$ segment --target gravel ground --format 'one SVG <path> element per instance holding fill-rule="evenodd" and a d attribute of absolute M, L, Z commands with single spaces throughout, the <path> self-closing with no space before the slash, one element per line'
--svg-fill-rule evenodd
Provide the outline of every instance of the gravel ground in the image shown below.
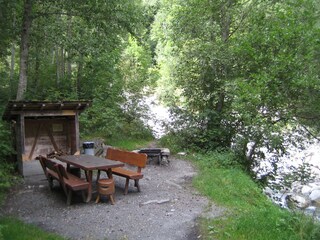
<path fill-rule="evenodd" d="M 111 205 L 108 199 L 96 204 L 95 195 L 90 203 L 81 203 L 81 196 L 74 196 L 72 206 L 66 206 L 66 198 L 58 185 L 51 191 L 38 162 L 29 163 L 29 175 L 25 177 L 24 183 L 17 187 L 13 188 L 0 212 L 0 215 L 13 215 L 24 221 L 38 226 L 47 231 L 56 233 L 70 239 L 96 240 L 100 239 L 117 240 L 170 240 L 201 239 L 197 230 L 197 218 L 202 217 L 217 217 L 223 215 L 223 209 L 216 206 L 206 198 L 200 195 L 191 185 L 192 178 L 196 173 L 190 162 L 171 158 L 168 167 L 151 164 L 144 169 L 144 178 L 140 180 L 141 192 L 137 192 L 131 181 L 128 195 L 123 195 L 125 179 L 115 176 L 116 186 L 115 205 Z"/>

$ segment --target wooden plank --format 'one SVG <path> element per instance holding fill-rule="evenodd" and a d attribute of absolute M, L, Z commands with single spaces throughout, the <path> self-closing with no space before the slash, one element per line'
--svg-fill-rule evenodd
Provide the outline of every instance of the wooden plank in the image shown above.
<path fill-rule="evenodd" d="M 75 133 L 73 141 L 74 143 L 74 152 L 76 152 L 80 151 L 79 144 L 80 146 L 80 142 L 79 138 L 80 140 L 79 131 L 79 118 L 77 113 L 74 118 L 74 129 Z"/>
<path fill-rule="evenodd" d="M 37 141 L 38 141 L 39 135 L 42 125 L 42 123 L 40 123 L 37 129 L 36 135 L 32 146 L 31 150 L 29 154 L 29 160 L 31 159 L 35 149 Z"/>
<path fill-rule="evenodd" d="M 45 129 L 47 130 L 47 133 L 52 143 L 55 150 L 55 151 L 59 151 L 59 148 L 55 141 L 54 136 L 53 138 L 52 132 L 49 126 L 47 125 L 45 125 Z"/>
<path fill-rule="evenodd" d="M 45 110 L 41 112 L 35 112 L 29 111 L 24 113 L 25 117 L 51 117 L 68 116 L 74 116 L 76 113 L 77 112 L 73 110 L 69 110 L 53 111 L 45 111 Z M 11 115 L 19 115 L 23 112 L 19 111 L 15 111 L 11 112 Z"/>
<path fill-rule="evenodd" d="M 21 114 L 18 118 L 16 124 L 16 143 L 17 159 L 18 171 L 22 176 L 23 174 L 23 164 L 25 148 L 24 146 L 25 142 L 25 119 L 23 114 Z"/>

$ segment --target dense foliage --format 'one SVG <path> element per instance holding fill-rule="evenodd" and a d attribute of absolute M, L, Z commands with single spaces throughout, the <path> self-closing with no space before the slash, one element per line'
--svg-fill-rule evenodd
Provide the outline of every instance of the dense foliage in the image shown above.
<path fill-rule="evenodd" d="M 0 140 L 1 138 L 0 145 L 0 203 L 2 202 L 4 193 L 8 190 L 11 185 L 15 183 L 16 178 L 15 180 L 14 174 L 15 166 L 10 160 L 11 156 L 14 152 L 11 145 L 11 134 L 9 130 L 8 125 L 0 121 Z"/>
<path fill-rule="evenodd" d="M 223 239 L 233 230 L 237 239 L 248 239 L 248 232 L 251 238 L 262 239 L 270 233 L 261 230 L 272 230 L 273 239 L 300 239 L 319 238 L 318 226 L 311 224 L 308 219 L 293 216 L 274 208 L 264 200 L 256 186 L 238 169 L 242 168 L 250 172 L 267 151 L 280 155 L 285 153 L 287 144 L 302 145 L 307 137 L 317 138 L 320 128 L 320 71 L 320 27 L 319 16 L 320 6 L 317 0 L 110 0 L 66 0 L 0 0 L 0 114 L 8 100 L 93 100 L 92 106 L 81 115 L 80 124 L 82 137 L 99 137 L 116 140 L 138 138 L 143 142 L 151 136 L 151 131 L 145 124 L 150 117 L 146 104 L 148 95 L 155 92 L 164 105 L 170 108 L 172 121 L 167 127 L 169 134 L 163 138 L 163 143 L 173 151 L 180 149 L 203 151 L 209 153 L 196 159 L 203 172 L 196 181 L 203 192 L 214 199 L 238 208 L 237 217 L 216 223 L 209 223 L 208 229 Z M 0 120 L 0 193 L 10 185 L 13 166 L 7 161 L 12 153 L 9 127 Z M 219 233 L 209 228 L 213 224 L 226 230 Z M 302 173 L 308 166 L 303 169 L 294 169 L 293 173 Z M 294 174 L 302 181 L 307 176 Z M 250 231 L 254 228 L 259 229 L 253 235 Z M 284 235 L 276 235 L 283 230 Z"/>
<path fill-rule="evenodd" d="M 25 0 L 16 1 L 2 0 L 0 4 L 0 49 L 0 104 L 5 105 L 8 99 L 43 100 L 60 100 L 83 99 L 93 100 L 93 106 L 81 116 L 82 135 L 99 136 L 108 139 L 117 138 L 121 136 L 143 138 L 149 137 L 151 132 L 145 124 L 149 117 L 146 97 L 156 89 L 156 94 L 171 111 L 172 123 L 168 128 L 173 140 L 183 148 L 210 151 L 217 149 L 232 149 L 249 172 L 257 161 L 265 155 L 260 149 L 282 155 L 286 150 L 286 144 L 291 143 L 298 145 L 307 137 L 318 135 L 320 110 L 319 105 L 319 66 L 320 36 L 318 15 L 320 10 L 316 0 L 283 0 L 277 1 L 243 0 L 163 0 L 145 1 L 141 0 L 83 1 L 47 1 Z"/>
<path fill-rule="evenodd" d="M 256 159 L 264 157 L 262 149 L 280 154 L 284 153 L 289 142 L 299 145 L 302 135 L 316 136 L 318 132 L 319 113 L 319 52 L 320 48 L 319 35 L 319 8 L 316 1 L 309 0 L 269 1 L 240 1 L 236 0 L 220 1 L 188 0 L 175 0 L 173 1 L 162 1 L 153 26 L 153 37 L 157 44 L 156 52 L 160 78 L 159 87 L 160 97 L 172 109 L 174 124 L 171 130 L 173 135 L 182 137 L 182 142 L 186 148 L 194 147 L 205 151 L 220 148 L 233 148 L 242 159 L 247 169 L 251 169 Z"/>
<path fill-rule="evenodd" d="M 147 119 L 146 109 L 141 98 L 150 84 L 153 75 L 149 70 L 152 63 L 151 54 L 148 44 L 142 42 L 146 34 L 145 28 L 149 25 L 148 8 L 140 1 L 123 0 L 119 1 L 36 1 L 31 0 L 11 1 L 4 0 L 0 2 L 0 22 L 2 31 L 0 37 L 0 75 L 1 87 L 0 102 L 4 106 L 8 99 L 27 100 L 93 100 L 93 107 L 82 117 L 81 122 L 85 134 L 95 135 L 101 133 L 106 137 L 115 137 L 119 135 L 140 137 L 150 135 L 150 131 L 145 128 L 141 118 Z M 22 71 L 25 67 L 28 71 Z"/>

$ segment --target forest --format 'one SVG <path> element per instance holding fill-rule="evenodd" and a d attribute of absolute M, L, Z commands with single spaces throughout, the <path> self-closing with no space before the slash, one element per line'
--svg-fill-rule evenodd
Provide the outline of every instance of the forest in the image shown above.
<path fill-rule="evenodd" d="M 155 0 L 151 1 L 137 0 L 82 1 L 20 0 L 15 1 L 1 0 L 0 5 L 0 99 L 1 113 L 9 100 L 47 100 L 52 101 L 75 100 L 93 100 L 92 107 L 81 116 L 81 131 L 85 134 L 97 135 L 106 139 L 122 136 L 136 138 L 151 137 L 151 131 L 144 121 L 150 117 L 146 100 L 149 95 L 156 96 L 160 103 L 170 109 L 172 122 L 167 127 L 166 140 L 183 149 L 191 149 L 197 151 L 232 150 L 241 164 L 249 173 L 257 160 L 263 158 L 262 148 L 280 155 L 286 153 L 286 144 L 292 143 L 297 146 L 310 138 L 317 138 L 319 130 L 320 106 L 319 58 L 320 52 L 319 5 L 317 0 Z M 7 130 L 6 123 L 1 122 L 1 156 L 8 154 L 9 148 L 6 144 Z"/>
<path fill-rule="evenodd" d="M 39 100 L 46 101 L 91 100 L 93 105 L 80 116 L 81 136 L 98 137 L 104 139 L 107 143 L 116 139 L 152 139 L 152 129 L 145 123 L 151 118 L 148 100 L 150 96 L 170 111 L 170 123 L 163 123 L 167 133 L 159 140 L 173 152 L 178 151 L 196 152 L 201 154 L 222 153 L 232 157 L 223 160 L 223 165 L 231 167 L 238 166 L 253 178 L 253 170 L 268 152 L 274 154 L 272 165 L 275 172 L 278 157 L 286 154 L 288 145 L 302 148 L 304 143 L 313 140 L 319 140 L 320 116 L 320 0 L 85 0 L 0 0 L 0 114 L 2 115 L 8 101 L 28 101 Z M 12 152 L 10 128 L 7 122 L 0 120 L 0 162 L 4 162 Z M 6 171 L 7 165 L 0 164 L 0 179 L 7 179 Z M 211 169 L 207 163 L 199 160 L 205 170 Z M 9 185 L 9 181 L 0 181 L 0 188 Z M 260 217 L 265 218 L 266 209 Z M 300 237 L 295 239 L 317 239 Z"/>

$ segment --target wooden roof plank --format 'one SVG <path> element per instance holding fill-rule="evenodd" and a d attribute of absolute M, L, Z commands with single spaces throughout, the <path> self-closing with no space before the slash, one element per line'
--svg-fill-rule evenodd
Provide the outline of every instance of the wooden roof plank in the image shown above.
<path fill-rule="evenodd" d="M 29 113 L 28 115 L 33 113 L 38 116 L 40 115 L 35 112 L 43 113 L 47 113 L 43 115 L 45 115 L 52 111 L 52 115 L 56 114 L 58 115 L 62 115 L 63 110 L 72 110 L 80 113 L 90 106 L 92 102 L 90 101 L 60 101 L 56 102 L 42 101 L 9 101 L 2 117 L 3 120 L 10 120 L 16 118 L 20 114 L 25 113 Z"/>

